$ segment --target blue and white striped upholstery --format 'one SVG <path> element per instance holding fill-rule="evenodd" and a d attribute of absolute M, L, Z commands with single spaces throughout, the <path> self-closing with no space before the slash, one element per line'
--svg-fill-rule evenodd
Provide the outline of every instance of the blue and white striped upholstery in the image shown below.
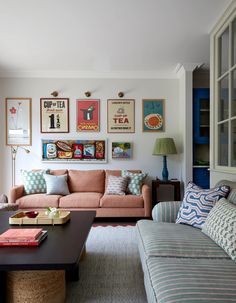
<path fill-rule="evenodd" d="M 182 201 L 172 201 L 168 202 L 164 201 L 166 202 L 160 202 L 157 204 L 155 206 L 152 211 L 152 217 L 154 221 L 159 222 L 164 222 L 175 223 L 179 209 L 182 203 Z"/>
<path fill-rule="evenodd" d="M 146 262 L 147 268 L 148 270 L 144 272 L 145 278 L 145 285 L 148 301 L 150 303 L 158 302 L 159 303 L 207 303 L 211 302 L 218 303 L 236 302 L 236 276 L 235 263 L 231 260 L 220 260 L 216 259 L 212 260 L 200 259 L 164 258 L 149 258 Z"/>
<path fill-rule="evenodd" d="M 143 251 L 143 258 L 158 257 L 170 257 L 193 258 L 215 258 L 230 259 L 226 252 L 221 248 L 212 240 L 200 230 L 190 226 L 172 223 L 159 223 L 148 220 L 139 220 L 136 226 L 137 235 L 139 243 L 139 249 Z"/>

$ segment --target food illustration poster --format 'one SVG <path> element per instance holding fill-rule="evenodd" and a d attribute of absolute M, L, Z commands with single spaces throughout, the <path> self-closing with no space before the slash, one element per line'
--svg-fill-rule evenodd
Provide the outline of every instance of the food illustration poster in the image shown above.
<path fill-rule="evenodd" d="M 135 131 L 135 109 L 134 111 L 135 102 L 133 99 L 121 100 L 110 99 L 107 104 L 108 130 L 109 133 L 134 133 Z"/>
<path fill-rule="evenodd" d="M 41 98 L 41 104 L 40 102 L 41 108 L 41 132 L 44 133 L 56 133 L 69 132 L 69 99 L 57 98 L 51 98 L 53 99 L 45 98 Z"/>
<path fill-rule="evenodd" d="M 98 132 L 99 130 L 99 100 L 95 99 L 93 100 L 77 100 L 77 131 L 85 131 Z"/>
<path fill-rule="evenodd" d="M 143 131 L 151 131 L 155 132 L 160 131 L 164 131 L 164 100 L 162 99 L 143 99 Z"/>
<path fill-rule="evenodd" d="M 46 140 L 42 139 L 42 159 L 45 160 L 64 160 L 62 159 L 73 160 L 86 161 L 87 159 L 100 160 L 104 160 L 106 155 L 105 154 L 105 148 L 106 140 Z"/>

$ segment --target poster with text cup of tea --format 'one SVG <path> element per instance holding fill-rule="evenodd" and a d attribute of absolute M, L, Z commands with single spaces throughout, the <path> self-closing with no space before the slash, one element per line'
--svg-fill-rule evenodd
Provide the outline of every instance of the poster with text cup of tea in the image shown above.
<path fill-rule="evenodd" d="M 108 133 L 134 133 L 135 131 L 135 100 L 133 99 L 111 99 L 107 100 L 107 127 Z"/>
<path fill-rule="evenodd" d="M 67 98 L 41 98 L 40 101 L 40 115 L 41 129 L 41 133 L 68 133 L 69 131 L 69 99 Z"/>

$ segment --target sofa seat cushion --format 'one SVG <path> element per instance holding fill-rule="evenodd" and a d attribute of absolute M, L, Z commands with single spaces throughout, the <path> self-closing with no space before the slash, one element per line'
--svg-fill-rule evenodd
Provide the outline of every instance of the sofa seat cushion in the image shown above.
<path fill-rule="evenodd" d="M 62 196 L 58 195 L 54 195 L 38 194 L 34 194 L 30 195 L 27 195 L 20 198 L 16 200 L 16 202 L 19 206 L 19 208 L 41 208 L 54 207 L 58 207 L 59 205 L 59 198 Z"/>
<path fill-rule="evenodd" d="M 79 193 L 73 193 L 71 194 L 60 198 L 59 205 L 59 207 L 63 208 L 67 208 L 71 207 L 71 208 L 75 207 L 82 208 L 95 208 L 99 207 L 99 202 L 102 196 L 102 194 L 101 193 L 89 192 L 81 192 Z"/>
<path fill-rule="evenodd" d="M 73 170 L 69 170 L 68 175 L 68 184 L 70 192 L 74 193 L 77 192 L 87 192 L 104 193 L 105 183 L 105 171 L 101 170 Z"/>
<path fill-rule="evenodd" d="M 151 257 L 159 257 L 163 256 L 168 257 L 197 258 L 217 258 L 230 259 L 226 252 L 200 230 L 187 225 L 159 222 L 154 222 L 150 220 L 141 220 L 136 224 L 139 245 L 143 259 Z"/>
<path fill-rule="evenodd" d="M 123 195 L 125 196 L 117 195 L 104 195 L 100 201 L 100 206 L 104 208 L 120 208 L 118 207 L 127 208 L 143 208 L 144 206 L 143 196 L 129 195 Z"/>
<path fill-rule="evenodd" d="M 236 302 L 236 278 L 235 263 L 231 260 L 219 260 L 169 258 L 151 258 L 147 260 L 147 270 L 145 273 L 145 286 L 148 299 L 148 302 L 168 303 L 179 302 L 189 303 L 200 302 L 208 303 L 213 302 L 219 302 L 223 303 L 228 302 Z"/>

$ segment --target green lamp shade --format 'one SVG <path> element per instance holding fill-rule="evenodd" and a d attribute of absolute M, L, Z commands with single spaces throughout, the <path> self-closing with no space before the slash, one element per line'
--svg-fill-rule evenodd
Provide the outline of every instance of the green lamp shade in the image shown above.
<path fill-rule="evenodd" d="M 161 139 L 156 139 L 155 145 L 154 146 L 153 155 L 162 155 L 177 154 L 177 152 L 175 144 L 173 138 L 159 138 Z"/>

